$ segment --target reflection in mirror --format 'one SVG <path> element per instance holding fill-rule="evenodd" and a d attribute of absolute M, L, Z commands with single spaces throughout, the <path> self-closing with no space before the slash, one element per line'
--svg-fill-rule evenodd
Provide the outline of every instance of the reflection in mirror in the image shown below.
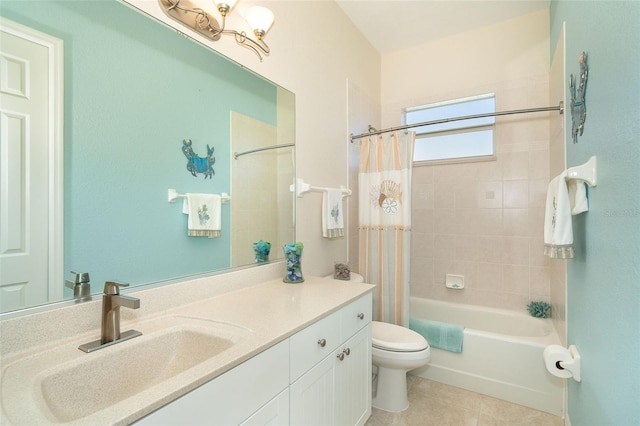
<path fill-rule="evenodd" d="M 55 219 L 50 216 L 48 187 L 56 184 L 49 177 L 49 158 L 43 157 L 38 165 L 23 163 L 39 153 L 52 151 L 45 133 L 44 145 L 34 149 L 35 139 L 28 140 L 37 128 L 48 129 L 50 110 L 36 122 L 33 114 L 5 101 L 8 97 L 25 98 L 14 90 L 2 92 L 3 124 L 10 132 L 3 131 L 2 148 L 17 158 L 2 162 L 2 188 L 27 188 L 23 191 L 3 193 L 2 228 L 0 259 L 0 312 L 7 312 L 73 297 L 73 290 L 64 287 L 65 278 L 75 280 L 69 270 L 90 274 L 93 295 L 101 292 L 104 281 L 113 280 L 139 285 L 222 270 L 253 263 L 252 241 L 271 239 L 273 247 L 271 260 L 283 257 L 280 248 L 284 243 L 294 241 L 293 194 L 287 189 L 294 180 L 293 147 L 278 149 L 234 159 L 232 152 L 265 145 L 293 144 L 294 96 L 189 39 L 177 35 L 175 31 L 117 1 L 2 1 L 1 16 L 38 34 L 60 40 L 62 85 L 49 81 L 47 65 L 32 67 L 27 75 L 37 75 L 51 87 L 43 89 L 24 79 L 32 93 L 54 93 L 59 86 L 63 108 L 63 167 L 50 169 L 64 174 L 63 203 L 58 220 L 63 224 L 64 260 L 49 260 L 49 254 L 55 254 Z M 167 203 L 168 188 L 184 193 L 231 194 L 231 202 L 220 206 L 221 233 L 218 238 L 187 237 L 187 215 L 183 213 L 182 201 Z M 3 60 L 18 74 L 28 60 L 15 53 L 26 51 L 20 44 L 14 53 L 6 53 L 18 40 L 3 19 L 1 41 Z M 48 200 L 40 207 L 52 229 L 33 227 L 31 197 Z M 207 164 L 209 175 L 205 177 L 182 150 L 184 139 L 190 139 L 194 156 L 211 159 Z M 233 116 L 251 122 L 249 129 L 271 129 L 264 134 L 232 125 Z M 44 249 L 40 259 L 27 259 L 25 255 L 34 246 Z M 35 181 L 34 169 L 44 176 L 41 190 L 31 186 Z M 244 172 L 231 174 L 235 167 L 245 167 Z M 22 131 L 31 122 L 34 128 Z M 42 100 L 47 110 L 48 99 Z M 38 54 L 38 42 L 33 50 Z"/>
<path fill-rule="evenodd" d="M 287 144 L 275 144 L 277 127 L 233 111 L 231 115 L 232 131 L 232 144 L 234 155 L 232 171 L 232 191 L 235 195 L 235 201 L 232 205 L 232 223 L 244 224 L 234 231 L 231 251 L 232 263 L 247 264 L 254 260 L 253 249 L 250 253 L 246 248 L 261 240 L 271 243 L 273 250 L 269 255 L 271 259 L 281 256 L 280 248 L 291 240 L 290 225 L 292 218 L 288 213 L 292 211 L 292 204 L 288 210 L 280 207 L 293 202 L 288 185 L 293 174 L 293 153 Z"/>

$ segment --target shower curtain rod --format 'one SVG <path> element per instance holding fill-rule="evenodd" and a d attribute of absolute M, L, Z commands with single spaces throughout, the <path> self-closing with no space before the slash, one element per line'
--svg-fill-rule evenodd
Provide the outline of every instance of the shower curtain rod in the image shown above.
<path fill-rule="evenodd" d="M 369 128 L 369 132 L 356 135 L 351 135 L 350 140 L 352 144 L 355 140 L 363 137 L 382 134 L 391 132 L 430 125 L 440 124 L 449 122 L 480 118 L 498 116 L 517 114 L 541 112 L 554 111 L 559 111 L 560 115 L 564 113 L 564 103 L 561 101 L 558 106 L 545 107 L 514 110 L 499 112 L 487 113 L 472 115 L 448 118 L 406 125 L 380 130 L 375 130 L 370 124 Z"/>
<path fill-rule="evenodd" d="M 275 145 L 267 147 L 246 151 L 238 153 L 239 152 L 234 152 L 234 159 L 238 160 L 238 157 L 249 154 L 262 151 L 289 147 L 293 147 L 295 146 L 294 142 L 289 144 L 285 144 Z"/>

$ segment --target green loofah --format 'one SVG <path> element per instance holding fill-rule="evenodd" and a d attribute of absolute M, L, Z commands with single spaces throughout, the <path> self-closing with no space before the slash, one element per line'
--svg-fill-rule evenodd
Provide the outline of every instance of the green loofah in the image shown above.
<path fill-rule="evenodd" d="M 550 312 L 551 308 L 549 304 L 543 301 L 531 301 L 527 306 L 528 311 L 533 317 L 542 318 L 546 318 L 550 316 Z"/>

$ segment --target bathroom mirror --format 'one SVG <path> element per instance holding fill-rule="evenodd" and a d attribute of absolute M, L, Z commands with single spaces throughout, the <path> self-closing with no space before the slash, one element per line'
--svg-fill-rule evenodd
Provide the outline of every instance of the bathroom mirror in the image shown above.
<path fill-rule="evenodd" d="M 294 240 L 294 196 L 288 188 L 294 181 L 294 95 L 148 16 L 116 0 L 82 1 L 39 1 L 3 0 L 0 14 L 4 18 L 61 40 L 63 87 L 63 218 L 64 255 L 57 265 L 44 266 L 48 282 L 43 290 L 24 290 L 22 283 L 9 283 L 9 263 L 2 262 L 0 314 L 72 298 L 73 291 L 64 287 L 65 279 L 74 279 L 70 270 L 90 273 L 92 294 L 101 293 L 105 281 L 114 280 L 137 286 L 254 264 L 251 243 L 262 239 L 272 243 L 271 260 L 282 257 L 281 245 Z M 171 204 L 167 198 L 170 187 L 180 194 L 193 193 L 230 194 L 230 202 L 221 205 L 221 234 L 219 238 L 187 237 L 187 215 L 183 213 L 182 198 Z M 208 157 L 207 172 L 188 170 L 189 156 L 183 152 L 183 140 L 191 140 L 192 156 Z M 287 145 L 234 158 L 234 152 L 253 148 Z M 56 247 L 44 234 L 34 244 Z M 37 260 L 25 268 L 36 268 Z"/>

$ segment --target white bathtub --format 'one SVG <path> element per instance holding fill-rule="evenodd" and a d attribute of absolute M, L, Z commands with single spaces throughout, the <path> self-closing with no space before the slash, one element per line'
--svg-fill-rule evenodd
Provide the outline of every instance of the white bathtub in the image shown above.
<path fill-rule="evenodd" d="M 563 398 L 564 380 L 552 375 L 546 370 L 543 359 L 543 350 L 549 344 L 561 344 L 550 319 L 532 318 L 526 311 L 520 312 L 410 297 L 410 317 L 431 320 L 465 326 L 462 353 L 453 353 L 432 347 L 431 362 L 425 367 L 411 371 L 411 374 L 487 395 L 563 417 Z"/>

